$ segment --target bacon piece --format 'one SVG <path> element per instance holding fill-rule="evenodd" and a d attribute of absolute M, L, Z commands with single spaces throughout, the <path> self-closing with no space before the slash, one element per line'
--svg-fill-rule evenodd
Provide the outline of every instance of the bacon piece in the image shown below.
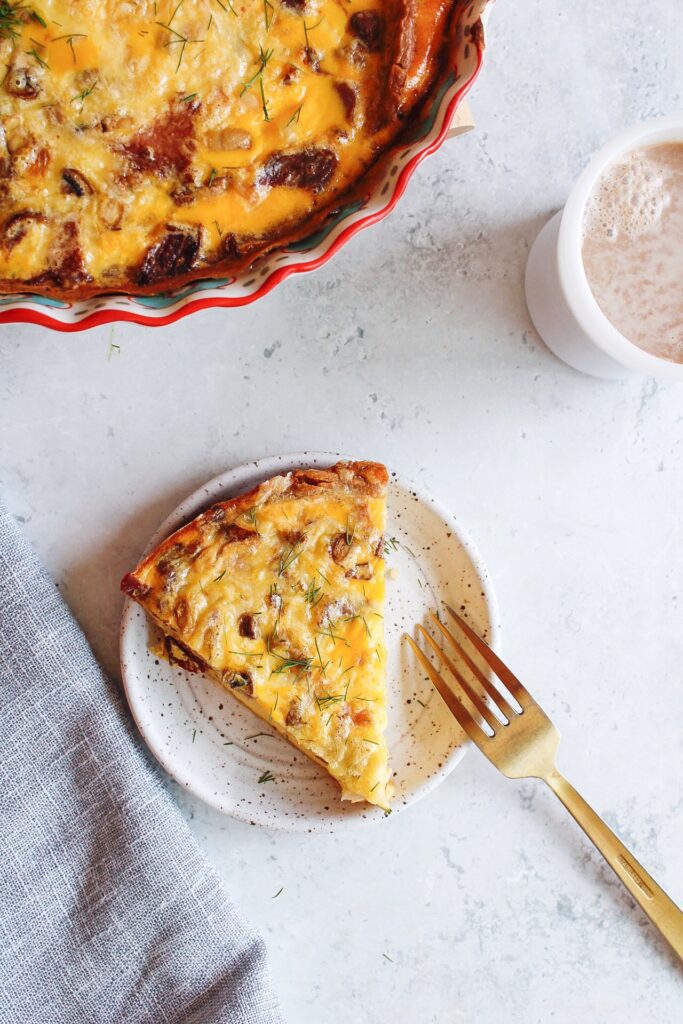
<path fill-rule="evenodd" d="M 256 621 L 255 616 L 249 613 L 243 613 L 238 620 L 238 631 L 240 636 L 246 638 L 255 639 L 257 635 L 256 626 Z"/>
<path fill-rule="evenodd" d="M 167 232 L 162 239 L 148 248 L 136 275 L 137 284 L 144 285 L 153 283 L 188 272 L 193 265 L 199 250 L 199 232 L 191 233 L 183 229 L 167 226 Z"/>
<path fill-rule="evenodd" d="M 143 583 L 132 574 L 128 573 L 123 578 L 120 585 L 120 589 L 125 593 L 137 600 L 145 599 L 151 592 L 151 587 Z"/>
<path fill-rule="evenodd" d="M 315 193 L 322 191 L 333 175 L 338 163 L 338 155 L 333 151 L 326 148 L 309 147 L 303 150 L 291 153 L 275 152 L 267 160 L 262 170 L 261 182 L 267 185 L 309 189 Z"/>
<path fill-rule="evenodd" d="M 357 99 L 357 94 L 355 88 L 347 82 L 335 82 L 335 87 L 343 104 L 347 120 L 350 122 L 352 121 Z"/>
<path fill-rule="evenodd" d="M 74 288 L 82 284 L 91 282 L 92 278 L 86 268 L 79 240 L 78 223 L 73 220 L 67 220 L 62 224 L 59 232 L 51 248 L 49 269 L 29 280 L 27 284 L 41 286 L 45 285 L 60 288 Z"/>
<path fill-rule="evenodd" d="M 132 137 L 130 141 L 117 148 L 125 154 L 133 170 L 144 171 L 163 177 L 178 176 L 189 167 L 195 147 L 194 132 L 194 117 L 199 107 L 198 103 L 185 102 L 173 107 L 165 117 L 158 120 Z"/>
<path fill-rule="evenodd" d="M 384 36 L 384 22 L 380 13 L 374 10 L 367 10 L 354 13 L 349 20 L 349 29 L 352 34 L 363 43 L 370 52 L 376 52 L 381 49 Z"/>
<path fill-rule="evenodd" d="M 64 168 L 62 171 L 62 191 L 76 196 L 80 198 L 87 194 L 92 194 L 94 190 L 87 178 L 82 172 L 75 168 Z"/>
<path fill-rule="evenodd" d="M 1 231 L 1 244 L 6 250 L 10 250 L 22 241 L 32 224 L 37 223 L 45 224 L 47 221 L 46 217 L 41 213 L 28 210 L 23 210 L 13 214 L 3 223 Z"/>

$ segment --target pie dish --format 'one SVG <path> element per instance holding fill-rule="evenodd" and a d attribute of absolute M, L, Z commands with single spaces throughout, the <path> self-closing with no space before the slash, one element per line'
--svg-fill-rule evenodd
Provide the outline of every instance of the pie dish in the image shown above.
<path fill-rule="evenodd" d="M 10 223 L 10 240 L 16 250 L 23 246 L 37 263 L 32 268 L 40 280 L 30 296 L 25 294 L 32 274 L 27 270 L 2 288 L 15 290 L 18 296 L 5 295 L 1 320 L 29 320 L 71 330 L 119 319 L 153 323 L 169 322 L 180 314 L 211 305 L 239 305 L 259 297 L 291 273 L 317 267 L 360 228 L 380 218 L 394 206 L 419 160 L 443 141 L 456 106 L 473 81 L 480 66 L 483 43 L 480 16 L 486 5 L 483 1 L 467 5 L 455 0 L 450 4 L 376 5 L 364 9 L 380 9 L 387 25 L 397 23 L 395 13 L 399 6 L 409 14 L 398 20 L 403 28 L 389 34 L 393 40 L 391 61 L 384 52 L 366 55 L 368 66 L 377 69 L 380 59 L 388 70 L 385 79 L 392 87 L 379 91 L 368 74 L 363 81 L 352 81 L 358 92 L 358 111 L 371 108 L 387 92 L 393 97 L 390 109 L 382 102 L 382 118 L 370 124 L 373 119 L 354 113 L 359 125 L 353 144 L 344 144 L 337 138 L 334 146 L 309 145 L 304 136 L 293 149 L 282 145 L 257 159 L 260 141 L 253 138 L 251 150 L 240 150 L 212 173 L 213 165 L 205 161 L 203 179 L 176 183 L 173 152 L 164 149 L 159 140 L 170 136 L 170 124 L 200 118 L 205 136 L 209 128 L 201 111 L 192 111 L 201 96 L 193 89 L 166 101 L 166 111 L 171 120 L 159 116 L 151 123 L 161 130 L 156 136 L 142 127 L 125 137 L 131 126 L 124 123 L 111 128 L 112 138 L 106 142 L 122 165 L 124 178 L 139 179 L 139 188 L 164 192 L 164 212 L 135 203 L 136 215 L 146 220 L 144 224 L 135 222 L 133 232 L 108 230 L 110 246 L 133 246 L 139 261 L 112 258 L 109 267 L 103 267 L 107 257 L 102 248 L 98 249 L 100 265 L 92 281 L 80 280 L 69 293 L 59 276 L 90 274 L 73 246 L 78 228 L 70 227 L 57 238 L 57 247 L 43 272 L 38 266 L 42 244 L 30 243 L 34 230 L 39 241 L 49 234 L 44 224 L 31 218 Z M 272 99 L 267 92 L 268 75 L 275 72 L 275 57 L 270 57 L 263 69 L 263 58 L 274 47 L 262 48 L 237 93 L 254 79 L 242 99 L 263 88 L 270 122 L 266 122 L 263 105 L 259 108 L 263 135 L 290 132 L 301 125 L 301 132 L 319 132 L 323 142 L 332 130 L 329 115 L 327 125 L 305 126 L 306 98 L 296 106 L 287 121 L 299 110 L 298 117 L 287 127 L 282 111 L 275 125 L 276 102 L 285 87 L 274 90 Z M 226 188 L 232 175 L 228 197 L 234 205 L 240 190 L 250 190 L 238 161 L 251 159 L 263 190 L 278 199 L 261 205 L 262 224 L 254 217 L 251 232 L 240 233 L 246 225 L 235 218 L 233 225 L 241 231 L 230 231 L 220 218 L 207 216 L 224 197 L 213 197 L 213 189 Z M 89 194 L 88 187 L 94 185 L 84 170 L 87 184 L 71 172 L 82 168 L 63 165 L 67 178 L 59 174 L 57 202 L 79 209 L 93 206 L 93 223 L 106 204 L 97 187 Z M 396 70 L 404 58 L 401 54 L 412 31 L 412 56 L 420 53 L 427 58 L 425 68 L 401 85 Z M 306 25 L 310 40 L 317 31 L 323 46 L 326 37 L 320 34 L 327 21 L 317 28 L 309 16 L 285 12 L 278 1 L 268 35 L 276 30 L 276 21 L 286 19 L 301 28 Z M 94 39 L 78 39 L 75 31 L 69 36 L 54 39 L 45 47 L 75 52 L 77 61 L 87 57 L 87 45 L 95 45 Z M 94 101 L 102 84 L 89 80 L 69 98 L 75 107 L 95 111 Z M 344 151 L 325 187 L 318 190 L 316 175 L 326 173 L 329 165 L 317 150 Z M 337 86 L 349 84 L 309 71 L 307 77 L 315 82 L 325 77 L 325 88 L 334 89 L 337 120 L 343 105 Z M 147 166 L 155 147 L 160 150 L 159 159 L 168 177 L 148 182 Z M 284 160 L 299 159 L 303 147 L 317 151 L 303 171 L 298 163 Z M 195 38 L 175 26 L 188 0 L 184 2 L 170 24 L 185 39 Z M 284 213 L 278 224 L 267 224 L 266 211 Z M 345 4 L 333 0 L 334 9 L 344 8 L 345 27 L 360 9 L 349 16 Z M 168 217 L 171 191 L 176 203 L 177 218 Z M 190 67 L 188 42 L 179 73 Z M 82 298 L 105 288 L 119 294 Z M 326 118 L 333 105 L 314 104 L 307 109 L 324 109 Z M 368 41 L 354 40 L 362 49 L 374 46 L 371 34 Z M 103 213 L 115 224 L 114 209 L 107 206 Z M 136 279 L 124 283 L 115 276 L 120 272 Z M 298 217 L 296 203 L 305 204 L 305 216 Z M 25 158 L 30 164 L 33 151 L 28 140 Z M 347 26 L 340 39 L 354 41 Z M 425 30 L 429 11 L 431 15 L 431 34 Z M 2 97 L 2 110 L 8 110 L 9 98 Z M 270 188 L 262 181 L 267 165 Z M 178 39 L 179 46 L 171 45 L 165 50 L 182 49 L 183 41 Z M 159 24 L 155 30 L 163 35 L 168 30 Z M 239 140 L 236 133 L 228 142 L 235 146 Z M 253 260 L 266 250 L 271 250 L 270 255 Z M 4 220 L 22 211 L 14 208 Z M 12 144 L 21 149 L 21 139 L 14 139 Z M 154 239 L 145 234 L 152 224 Z M 49 71 L 38 64 L 45 79 Z M 207 149 L 201 148 L 202 159 L 207 156 Z M 23 88 L 25 76 L 16 82 Z M 311 0 L 311 9 L 321 6 Z M 46 157 L 39 158 L 38 170 Z M 37 22 L 34 28 L 45 32 Z M 163 275 L 170 267 L 171 277 Z M 35 55 L 24 55 L 35 62 Z M 174 286 L 169 295 L 169 280 Z M 198 143 L 193 154 L 201 151 Z M 67 223 L 76 224 L 77 216 Z"/>
<path fill-rule="evenodd" d="M 143 607 L 165 636 L 156 653 L 187 671 L 205 673 L 314 761 L 323 766 L 340 785 L 343 799 L 389 807 L 391 789 L 386 739 L 386 707 L 384 625 L 384 559 L 387 471 L 381 464 L 362 462 L 342 462 L 323 469 L 311 467 L 271 478 L 253 490 L 208 509 L 157 546 L 122 582 L 122 589 Z"/>
<path fill-rule="evenodd" d="M 7 66 L 3 87 L 4 170 L 0 231 L 0 290 L 32 290 L 73 300 L 113 290 L 141 294 L 237 271 L 277 245 L 296 240 L 315 229 L 330 208 L 362 178 L 407 122 L 432 85 L 445 58 L 458 0 L 229 0 L 142 0 L 134 5 L 108 0 L 93 6 L 54 0 L 41 11 L 18 0 L 5 0 L 0 26 Z"/>

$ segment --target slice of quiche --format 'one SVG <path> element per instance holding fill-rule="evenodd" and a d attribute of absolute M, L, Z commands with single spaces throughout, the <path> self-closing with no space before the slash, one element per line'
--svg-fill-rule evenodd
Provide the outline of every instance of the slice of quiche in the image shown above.
<path fill-rule="evenodd" d="M 268 480 L 252 491 L 212 507 L 160 544 L 122 581 L 121 588 L 143 607 L 164 633 L 167 657 L 187 670 L 205 672 L 331 774 L 341 787 L 342 799 L 364 800 L 388 809 L 391 791 L 385 730 L 386 710 L 384 623 L 384 542 L 387 472 L 384 466 L 369 462 L 341 462 L 327 469 L 297 470 Z"/>

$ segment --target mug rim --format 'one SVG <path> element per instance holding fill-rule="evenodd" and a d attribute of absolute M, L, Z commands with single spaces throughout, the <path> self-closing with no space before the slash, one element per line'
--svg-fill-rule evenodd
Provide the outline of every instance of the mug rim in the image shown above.
<path fill-rule="evenodd" d="M 574 317 L 594 344 L 619 364 L 646 376 L 656 376 L 683 381 L 683 364 L 662 358 L 640 348 L 618 330 L 601 309 L 589 285 L 582 258 L 582 224 L 585 207 L 593 187 L 606 168 L 620 157 L 642 146 L 670 142 L 683 142 L 683 112 L 673 115 L 644 121 L 613 136 L 591 159 L 573 186 L 562 213 L 557 246 L 558 274 L 565 299 Z"/>

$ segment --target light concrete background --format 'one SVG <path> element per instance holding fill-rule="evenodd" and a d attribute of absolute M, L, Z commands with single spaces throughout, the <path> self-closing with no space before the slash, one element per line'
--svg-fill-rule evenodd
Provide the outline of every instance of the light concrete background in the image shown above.
<path fill-rule="evenodd" d="M 676 0 L 645 6 L 638 0 L 571 5 L 555 0 L 499 0 L 491 15 L 485 68 L 472 96 L 478 130 L 450 144 L 420 168 L 394 216 L 355 239 L 321 272 L 288 283 L 250 309 L 204 313 L 162 331 L 123 326 L 66 338 L 28 327 L 1 327 L 0 480 L 6 501 L 28 532 L 108 670 L 117 676 L 118 582 L 161 519 L 190 490 L 225 467 L 274 451 L 338 448 L 384 461 L 443 497 L 469 527 L 490 567 L 502 610 L 504 654 L 555 719 L 564 736 L 559 764 L 678 901 L 683 901 L 681 783 L 683 389 L 647 381 L 607 383 L 582 377 L 556 361 L 537 338 L 526 313 L 521 279 L 529 245 L 595 148 L 612 133 L 636 121 L 682 108 L 683 6 Z M 474 750 L 440 789 L 410 812 L 359 834 L 307 838 L 270 834 L 222 818 L 190 799 L 180 797 L 197 836 L 242 908 L 267 937 L 283 1007 L 291 1024 L 407 1024 L 674 1021 L 683 987 L 673 960 L 554 798 L 538 785 L 506 782 Z"/>

